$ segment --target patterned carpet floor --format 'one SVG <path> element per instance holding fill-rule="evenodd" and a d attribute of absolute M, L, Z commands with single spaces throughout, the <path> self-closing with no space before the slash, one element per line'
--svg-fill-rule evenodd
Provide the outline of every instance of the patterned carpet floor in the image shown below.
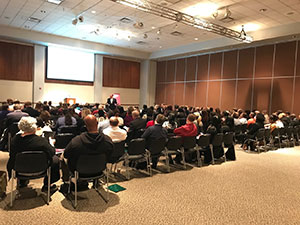
<path fill-rule="evenodd" d="M 107 205 L 94 190 L 90 190 L 79 193 L 79 202 L 76 211 L 68 200 L 58 191 L 53 194 L 50 204 L 46 205 L 41 197 L 36 197 L 35 187 L 39 191 L 42 185 L 42 179 L 30 182 L 29 188 L 23 191 L 19 199 L 15 200 L 13 208 L 8 207 L 9 197 L 0 202 L 0 224 L 7 225 L 12 224 L 25 225 L 44 224 L 127 224 L 134 225 L 151 224 L 155 225 L 162 224 L 252 224 L 300 224 L 300 146 L 261 153 L 247 153 L 238 148 L 236 150 L 237 160 L 225 162 L 199 168 L 189 168 L 185 171 L 174 167 L 169 174 L 164 172 L 166 168 L 163 164 L 159 164 L 160 171 L 155 172 L 152 177 L 148 177 L 144 174 L 132 171 L 130 181 L 123 181 L 119 179 L 113 181 L 127 189 L 118 193 L 109 192 L 110 201 Z M 8 153 L 0 152 L 0 169 L 4 171 L 8 157 Z M 10 192 L 10 185 L 7 190 Z"/>

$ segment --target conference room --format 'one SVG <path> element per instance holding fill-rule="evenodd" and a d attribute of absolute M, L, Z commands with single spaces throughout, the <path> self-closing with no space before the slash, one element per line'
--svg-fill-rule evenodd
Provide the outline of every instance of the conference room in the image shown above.
<path fill-rule="evenodd" d="M 300 95 L 300 57 L 299 53 L 300 27 L 300 2 L 296 0 L 198 0 L 12 0 L 0 0 L 0 11 L 0 206 L 1 224 L 72 224 L 226 224 L 299 224 L 299 191 Z M 34 179 L 37 171 L 31 172 L 29 177 L 25 178 L 27 169 L 42 166 L 42 159 L 34 160 L 31 154 L 44 158 L 44 149 L 49 149 L 51 157 L 46 158 L 47 165 L 38 176 L 45 179 Z M 85 152 L 73 166 L 71 162 L 74 149 Z M 87 170 L 99 168 L 93 177 L 83 177 L 84 172 L 77 172 L 83 168 Z M 29 142 L 22 142 L 29 136 L 35 139 L 34 144 L 43 143 L 43 147 L 30 147 Z M 99 151 L 99 155 L 90 153 L 94 149 Z"/>

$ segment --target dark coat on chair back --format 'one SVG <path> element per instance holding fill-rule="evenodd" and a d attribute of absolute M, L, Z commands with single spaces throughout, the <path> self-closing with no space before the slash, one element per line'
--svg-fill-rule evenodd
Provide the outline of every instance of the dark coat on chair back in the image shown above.
<path fill-rule="evenodd" d="M 73 138 L 70 143 L 69 143 L 65 149 L 64 154 L 64 158 L 68 159 L 68 166 L 70 170 L 70 171 L 74 172 L 76 168 L 76 164 L 78 159 L 80 155 L 104 154 L 109 158 L 113 151 L 114 147 L 114 146 L 111 139 L 107 136 L 102 133 L 91 133 L 85 132 Z"/>

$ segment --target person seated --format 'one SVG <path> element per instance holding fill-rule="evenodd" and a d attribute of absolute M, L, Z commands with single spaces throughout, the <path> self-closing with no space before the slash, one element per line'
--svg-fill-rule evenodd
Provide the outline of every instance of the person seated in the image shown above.
<path fill-rule="evenodd" d="M 64 109 L 63 112 L 63 116 L 59 118 L 58 119 L 56 123 L 56 126 L 55 127 L 58 133 L 60 133 L 62 127 L 67 126 L 77 125 L 75 124 L 77 123 L 75 118 L 73 117 L 68 109 Z"/>
<path fill-rule="evenodd" d="M 196 125 L 194 124 L 195 116 L 196 115 L 190 114 L 189 114 L 186 120 L 186 124 L 182 126 L 175 129 L 174 130 L 174 134 L 178 136 L 188 137 L 189 136 L 197 136 L 198 131 Z"/>
<path fill-rule="evenodd" d="M 250 151 L 255 151 L 255 147 L 253 141 L 249 141 L 252 139 L 254 139 L 259 129 L 264 128 L 264 122 L 265 118 L 263 114 L 262 113 L 258 113 L 255 118 L 256 123 L 255 121 L 254 125 L 253 123 L 249 131 L 247 132 L 246 137 L 246 141 L 244 143 L 243 149 L 246 150 L 247 150 L 250 145 Z"/>
<path fill-rule="evenodd" d="M 29 102 L 25 102 L 24 107 L 24 109 L 22 111 L 29 114 L 29 116 L 36 118 L 37 117 L 40 115 L 40 112 L 33 108 L 32 109 L 32 105 L 31 102 L 27 101 Z"/>
<path fill-rule="evenodd" d="M 93 115 L 89 115 L 84 118 L 84 122 L 87 128 L 87 132 L 82 133 L 72 139 L 70 143 L 67 145 L 63 154 L 63 159 L 61 164 L 63 175 L 63 180 L 65 184 L 62 186 L 61 192 L 66 193 L 67 187 L 68 185 L 66 184 L 69 180 L 69 171 L 74 172 L 75 170 L 78 158 L 82 155 L 105 154 L 107 159 L 109 158 L 113 151 L 114 147 L 112 140 L 101 132 L 98 131 L 98 123 L 96 117 Z M 78 185 L 84 190 L 84 189 L 88 188 L 88 182 L 84 182 Z"/>
<path fill-rule="evenodd" d="M 124 119 L 124 125 L 127 127 L 129 127 L 130 124 L 133 119 L 132 114 L 132 113 L 134 110 L 135 109 L 131 106 L 129 107 L 128 107 L 126 115 Z"/>
<path fill-rule="evenodd" d="M 150 144 L 151 141 L 154 140 L 165 139 L 167 142 L 167 130 L 161 126 L 164 123 L 165 119 L 164 115 L 160 114 L 158 114 L 155 120 L 155 125 L 153 126 L 148 127 L 145 131 L 142 136 L 146 141 L 146 148 L 149 148 Z M 158 157 L 154 158 L 152 158 L 152 168 L 156 168 L 157 167 Z"/>
<path fill-rule="evenodd" d="M 196 137 L 198 133 L 198 130 L 194 122 L 196 118 L 194 114 L 189 114 L 186 120 L 186 124 L 182 126 L 177 128 L 173 131 L 175 135 L 185 137 Z M 175 162 L 179 164 L 182 159 L 182 157 L 181 155 L 177 155 L 174 160 L 175 160 Z M 192 158 L 194 157 L 188 157 L 186 154 L 186 161 L 192 161 Z M 171 159 L 170 158 L 170 163 L 173 163 Z M 190 158 L 190 160 L 187 159 Z"/>
<path fill-rule="evenodd" d="M 127 136 L 127 132 L 119 127 L 119 121 L 117 117 L 111 117 L 109 120 L 110 126 L 106 128 L 103 130 L 103 134 L 104 134 L 110 137 L 114 143 L 116 142 L 120 142 L 125 140 Z"/>
<path fill-rule="evenodd" d="M 104 114 L 103 116 L 99 118 L 98 128 L 99 132 L 103 132 L 104 129 L 108 128 L 110 124 L 109 125 L 109 120 L 107 116 L 107 114 Z"/>
<path fill-rule="evenodd" d="M 22 106 L 19 104 L 15 104 L 13 108 L 14 108 L 14 111 L 7 114 L 6 127 L 8 127 L 14 123 L 17 122 L 19 122 L 21 118 L 25 116 L 29 116 L 29 114 L 21 111 Z"/>
<path fill-rule="evenodd" d="M 150 127 L 155 125 L 155 121 L 158 114 L 156 113 L 154 113 L 153 116 L 152 120 L 148 121 L 146 125 L 146 128 Z M 145 119 L 147 120 L 147 116 Z"/>
<path fill-rule="evenodd" d="M 129 141 L 133 139 L 138 138 L 140 137 L 140 133 L 139 130 L 147 128 L 146 127 L 146 119 L 141 118 L 138 110 L 134 110 L 132 113 L 132 115 L 133 121 L 130 122 L 129 127 L 127 139 L 127 141 Z"/>
<path fill-rule="evenodd" d="M 41 151 L 45 152 L 51 161 L 51 181 L 50 179 L 51 184 L 59 180 L 60 175 L 59 172 L 59 158 L 55 154 L 55 148 L 50 145 L 47 140 L 35 134 L 37 129 L 37 122 L 35 118 L 31 117 L 22 117 L 18 124 L 19 129 L 21 130 L 21 134 L 18 134 L 12 139 L 11 146 L 10 156 L 7 165 L 7 170 L 10 179 L 12 174 L 12 170 L 15 165 L 16 154 L 27 151 Z M 17 183 L 19 188 L 26 187 L 29 181 L 27 180 L 21 180 Z M 48 179 L 46 175 L 44 179 L 44 184 L 41 191 L 46 191 L 48 188 Z M 51 185 L 51 191 L 56 191 L 56 185 Z"/>
<path fill-rule="evenodd" d="M 168 133 L 173 133 L 174 129 L 178 128 L 177 127 L 177 122 L 175 120 L 176 118 L 174 113 L 169 113 L 168 118 L 168 120 L 164 122 L 162 126 L 168 130 Z"/>

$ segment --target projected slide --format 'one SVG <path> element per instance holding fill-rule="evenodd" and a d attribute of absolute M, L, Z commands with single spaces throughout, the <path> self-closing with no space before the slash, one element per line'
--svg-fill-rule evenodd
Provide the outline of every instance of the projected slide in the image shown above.
<path fill-rule="evenodd" d="M 92 53 L 71 49 L 58 47 L 54 46 L 48 46 L 47 65 L 47 78 L 50 79 L 68 80 L 75 81 L 79 81 L 94 82 L 94 54 Z"/>

